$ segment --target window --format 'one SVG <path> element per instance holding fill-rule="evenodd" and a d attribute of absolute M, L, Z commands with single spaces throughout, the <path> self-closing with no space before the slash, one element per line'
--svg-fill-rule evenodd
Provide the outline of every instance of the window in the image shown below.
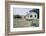
<path fill-rule="evenodd" d="M 36 18 L 36 15 L 35 16 Z"/>
<path fill-rule="evenodd" d="M 32 15 L 29 16 L 32 17 Z"/>

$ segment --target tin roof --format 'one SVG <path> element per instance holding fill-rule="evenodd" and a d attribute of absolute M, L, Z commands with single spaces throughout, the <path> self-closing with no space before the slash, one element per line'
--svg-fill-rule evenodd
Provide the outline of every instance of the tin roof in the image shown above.
<path fill-rule="evenodd" d="M 31 12 L 29 13 L 34 12 L 38 14 L 39 13 L 39 9 L 35 9 L 28 11 Z"/>

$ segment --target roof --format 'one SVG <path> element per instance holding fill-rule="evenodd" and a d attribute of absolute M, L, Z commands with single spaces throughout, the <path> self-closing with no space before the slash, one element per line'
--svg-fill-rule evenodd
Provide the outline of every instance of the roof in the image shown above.
<path fill-rule="evenodd" d="M 30 12 L 26 14 L 26 16 L 30 15 L 30 13 L 34 12 L 38 14 L 39 14 L 39 9 L 33 9 L 29 11 Z"/>
<path fill-rule="evenodd" d="M 34 12 L 38 14 L 39 13 L 39 9 L 35 9 L 28 11 L 31 12 L 29 13 Z"/>

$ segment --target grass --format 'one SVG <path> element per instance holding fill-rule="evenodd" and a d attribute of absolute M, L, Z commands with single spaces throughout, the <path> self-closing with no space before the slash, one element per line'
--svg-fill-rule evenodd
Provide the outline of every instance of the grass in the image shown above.
<path fill-rule="evenodd" d="M 32 21 L 28 21 L 25 19 L 13 19 L 13 24 L 14 28 L 19 27 L 32 27 L 33 26 L 38 27 L 39 25 L 39 19 L 33 19 Z"/>

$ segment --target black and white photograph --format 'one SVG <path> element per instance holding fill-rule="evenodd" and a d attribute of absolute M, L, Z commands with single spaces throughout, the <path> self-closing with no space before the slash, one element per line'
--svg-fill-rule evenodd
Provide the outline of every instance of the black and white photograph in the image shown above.
<path fill-rule="evenodd" d="M 19 28 L 24 27 L 39 27 L 39 9 L 35 8 L 13 8 L 13 26 L 14 28 L 21 27 Z"/>

